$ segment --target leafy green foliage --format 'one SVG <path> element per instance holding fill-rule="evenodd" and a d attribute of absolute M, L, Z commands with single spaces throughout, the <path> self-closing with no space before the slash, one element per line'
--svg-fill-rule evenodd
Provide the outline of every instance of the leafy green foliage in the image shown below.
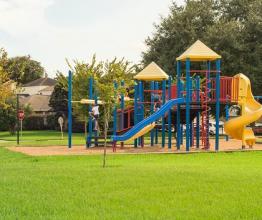
<path fill-rule="evenodd" d="M 32 60 L 30 56 L 19 56 L 21 57 L 17 57 L 9 58 L 7 63 L 5 67 L 6 72 L 7 71 L 10 78 L 11 79 L 15 81 L 19 84 L 23 84 L 27 83 L 44 76 L 45 71 L 44 69 L 38 61 Z"/>
<path fill-rule="evenodd" d="M 10 103 L 10 99 L 14 98 L 14 90 L 13 86 L 14 86 L 13 82 L 9 79 L 8 74 L 5 69 L 5 66 L 7 63 L 8 62 L 7 53 L 3 48 L 0 48 L 0 108 L 4 108 L 3 109 L 10 107 L 8 103 L 9 101 Z"/>
<path fill-rule="evenodd" d="M 122 93 L 126 93 L 126 89 L 133 85 L 133 77 L 136 66 L 131 66 L 129 62 L 123 59 L 118 60 L 116 58 L 111 61 L 99 62 L 98 63 L 94 54 L 90 63 L 74 60 L 72 64 L 67 61 L 70 68 L 73 72 L 73 86 L 72 84 L 73 92 L 72 97 L 73 101 L 78 101 L 89 98 L 89 80 L 91 76 L 94 80 L 93 89 L 93 95 L 98 97 L 98 99 L 103 101 L 105 104 L 100 107 L 100 115 L 103 119 L 100 123 L 101 128 L 104 129 L 104 124 L 108 125 L 112 119 L 112 110 L 115 105 L 119 105 L 119 98 Z M 56 78 L 57 82 L 50 100 L 50 105 L 57 114 L 67 116 L 67 107 L 68 99 L 67 95 L 68 91 L 68 79 L 62 73 L 58 73 Z M 73 103 L 73 116 L 79 121 L 84 122 L 84 126 L 86 129 L 89 112 L 89 106 L 74 102 Z M 118 86 L 116 89 L 114 85 L 115 82 Z M 123 87 L 121 81 L 125 82 Z M 105 122 L 105 114 L 107 122 Z"/>
<path fill-rule="evenodd" d="M 49 104 L 53 111 L 57 113 L 55 114 L 58 116 L 67 116 L 68 97 L 68 81 L 66 77 L 60 72 L 58 72 L 56 78 L 56 84 L 54 88 L 54 90 L 50 98 Z"/>
<path fill-rule="evenodd" d="M 193 43 L 198 39 L 202 40 L 206 44 L 222 56 L 222 74 L 231 76 L 241 72 L 249 76 L 252 82 L 254 93 L 258 95 L 261 93 L 262 79 L 261 71 L 262 65 L 262 8 L 262 0 L 201 0 L 203 1 L 187 0 L 185 6 L 178 7 L 174 1 L 171 7 L 169 15 L 162 18 L 160 23 L 155 26 L 155 30 L 153 36 L 146 39 L 147 51 L 143 53 L 143 64 L 145 65 L 153 61 L 157 62 L 167 73 L 175 75 L 175 59 Z"/>
<path fill-rule="evenodd" d="M 8 131 L 12 134 L 15 133 L 16 128 L 17 124 L 17 104 L 16 97 L 13 95 L 6 100 L 6 103 L 4 108 L 0 108 L 0 130 L 3 131 Z M 36 125 L 35 120 L 33 124 L 32 121 L 33 120 L 28 120 L 29 115 L 33 112 L 32 111 L 29 105 L 23 106 L 20 103 L 20 110 L 23 110 L 25 115 L 25 117 L 24 121 L 28 121 L 31 125 Z M 25 126 L 23 126 L 23 128 L 28 128 Z"/>
<path fill-rule="evenodd" d="M 16 104 L 15 99 L 9 99 L 6 104 L 7 104 L 5 108 L 0 108 L 0 130 L 3 131 L 10 131 L 10 133 L 14 133 L 16 125 Z"/>
<path fill-rule="evenodd" d="M 134 70 L 134 66 L 130 66 L 130 62 L 123 60 L 125 59 L 119 60 L 115 59 L 109 62 L 108 60 L 104 65 L 103 71 L 103 75 L 97 75 L 95 76 L 96 82 L 97 87 L 95 88 L 97 93 L 99 97 L 104 103 L 104 109 L 106 109 L 107 108 L 111 110 L 107 113 L 112 116 L 112 111 L 115 105 L 119 105 L 119 99 L 121 95 L 126 93 L 126 90 L 132 86 L 134 82 L 133 80 Z M 124 84 L 121 83 L 124 82 Z M 110 120 L 110 118 L 107 119 Z"/>
<path fill-rule="evenodd" d="M 100 77 L 102 74 L 102 69 L 103 65 L 101 62 L 97 62 L 94 54 L 90 63 L 83 63 L 85 62 L 75 60 L 73 63 L 73 67 L 69 63 L 69 66 L 73 72 L 74 73 L 73 78 L 73 90 L 72 99 L 75 101 L 79 101 L 82 99 L 88 99 L 89 97 L 89 81 L 90 77 Z M 80 121 L 87 123 L 89 110 L 87 105 L 82 105 L 77 103 L 73 105 L 73 111 L 76 118 Z M 96 83 L 95 81 L 93 87 L 96 88 Z"/>
<path fill-rule="evenodd" d="M 105 161 L 106 155 L 107 137 L 109 125 L 112 115 L 113 110 L 119 103 L 119 99 L 121 95 L 126 93 L 126 89 L 130 87 L 133 83 L 133 77 L 134 66 L 130 67 L 130 63 L 123 59 L 118 61 L 116 58 L 110 62 L 107 61 L 104 65 L 104 70 L 102 75 L 97 75 L 94 77 L 96 82 L 97 87 L 95 88 L 99 97 L 103 102 L 103 116 L 104 138 L 104 154 L 103 167 L 105 167 L 106 159 Z M 121 83 L 124 82 L 124 84 Z"/>

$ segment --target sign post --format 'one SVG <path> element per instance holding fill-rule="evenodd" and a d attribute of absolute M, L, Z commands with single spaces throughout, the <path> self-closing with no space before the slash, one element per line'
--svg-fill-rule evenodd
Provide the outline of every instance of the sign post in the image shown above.
<path fill-rule="evenodd" d="M 63 128 L 64 120 L 62 116 L 61 116 L 58 118 L 58 122 L 60 126 L 61 134 L 61 138 L 63 141 Z"/>
<path fill-rule="evenodd" d="M 22 130 L 23 126 L 23 122 L 25 115 L 23 110 L 19 110 L 18 113 L 18 118 L 20 122 L 20 126 L 21 134 L 22 137 L 22 133 L 23 129 Z"/>

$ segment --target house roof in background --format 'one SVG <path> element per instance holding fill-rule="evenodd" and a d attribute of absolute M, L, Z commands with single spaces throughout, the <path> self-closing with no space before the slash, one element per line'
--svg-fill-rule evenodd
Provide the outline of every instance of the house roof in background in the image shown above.
<path fill-rule="evenodd" d="M 54 86 L 56 84 L 56 80 L 52 79 L 53 78 L 43 77 L 45 78 L 40 78 L 25 84 L 26 85 L 22 85 L 25 87 L 38 86 Z"/>
<path fill-rule="evenodd" d="M 40 95 L 34 95 L 26 97 L 21 97 L 19 101 L 20 101 L 22 105 L 29 105 L 33 112 L 46 112 L 51 110 L 51 107 L 49 105 L 50 96 Z"/>
<path fill-rule="evenodd" d="M 52 92 L 54 90 L 54 86 L 49 86 L 39 91 L 40 92 Z"/>

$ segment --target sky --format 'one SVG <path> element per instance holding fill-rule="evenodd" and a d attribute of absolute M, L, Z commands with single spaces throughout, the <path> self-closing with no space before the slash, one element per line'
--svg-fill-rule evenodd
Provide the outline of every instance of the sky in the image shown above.
<path fill-rule="evenodd" d="M 144 42 L 148 35 L 150 37 L 154 29 L 153 23 L 158 23 L 161 16 L 167 16 L 172 0 L 0 0 L 0 48 L 4 47 L 10 56 L 16 56 L 29 55 L 34 59 L 41 62 L 42 66 L 46 69 L 48 76 L 54 77 L 57 70 L 66 73 L 68 69 L 65 59 L 73 60 L 74 59 L 89 61 L 94 53 L 97 55 L 98 60 L 102 60 L 111 59 L 115 57 L 124 57 L 132 62 L 136 63 L 141 60 L 141 53 L 146 50 Z M 177 4 L 182 4 L 185 0 L 176 0 Z"/>

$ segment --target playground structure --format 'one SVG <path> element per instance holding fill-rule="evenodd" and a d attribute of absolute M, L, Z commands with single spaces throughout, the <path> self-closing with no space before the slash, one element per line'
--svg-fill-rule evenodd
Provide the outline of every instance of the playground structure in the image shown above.
<path fill-rule="evenodd" d="M 183 145 L 185 133 L 185 148 L 187 152 L 193 147 L 206 149 L 210 149 L 209 124 L 212 109 L 215 116 L 215 123 L 216 127 L 215 138 L 215 150 L 219 151 L 219 131 L 220 105 L 225 105 L 225 116 L 226 120 L 225 127 L 226 134 L 234 138 L 242 141 L 243 146 L 247 145 L 251 147 L 255 142 L 255 136 L 251 129 L 245 127 L 258 119 L 262 116 L 262 107 L 254 98 L 251 92 L 251 87 L 249 79 L 241 73 L 233 77 L 221 76 L 220 66 L 222 57 L 198 40 L 180 56 L 177 59 L 176 68 L 177 66 L 176 82 L 172 82 L 172 78 L 153 62 L 134 77 L 135 82 L 134 95 L 134 106 L 125 106 L 125 95 L 121 94 L 121 99 L 120 110 L 115 106 L 113 113 L 113 129 L 110 143 L 115 151 L 118 143 L 123 147 L 125 143 L 133 143 L 134 147 L 145 147 L 145 135 L 150 132 L 150 146 L 161 144 L 162 149 L 166 147 L 166 130 L 167 132 L 167 146 L 170 150 L 174 145 L 171 139 L 176 139 L 176 147 L 179 151 Z M 68 113 L 68 127 L 69 131 L 68 140 L 68 147 L 72 148 L 72 72 L 69 70 Z M 97 146 L 104 143 L 104 137 L 98 135 L 97 131 L 93 131 L 93 125 L 92 118 L 89 116 L 88 128 L 89 132 L 86 142 L 87 149 L 93 144 Z M 84 99 L 79 102 L 88 105 L 91 112 L 91 104 L 103 104 L 94 93 L 94 81 L 91 77 L 89 80 L 89 99 Z M 241 106 L 241 116 L 229 120 L 229 106 L 237 104 Z M 161 131 L 161 143 L 159 143 L 159 134 Z M 155 107 L 157 103 L 162 106 L 156 109 Z M 115 87 L 119 86 L 115 83 Z"/>

